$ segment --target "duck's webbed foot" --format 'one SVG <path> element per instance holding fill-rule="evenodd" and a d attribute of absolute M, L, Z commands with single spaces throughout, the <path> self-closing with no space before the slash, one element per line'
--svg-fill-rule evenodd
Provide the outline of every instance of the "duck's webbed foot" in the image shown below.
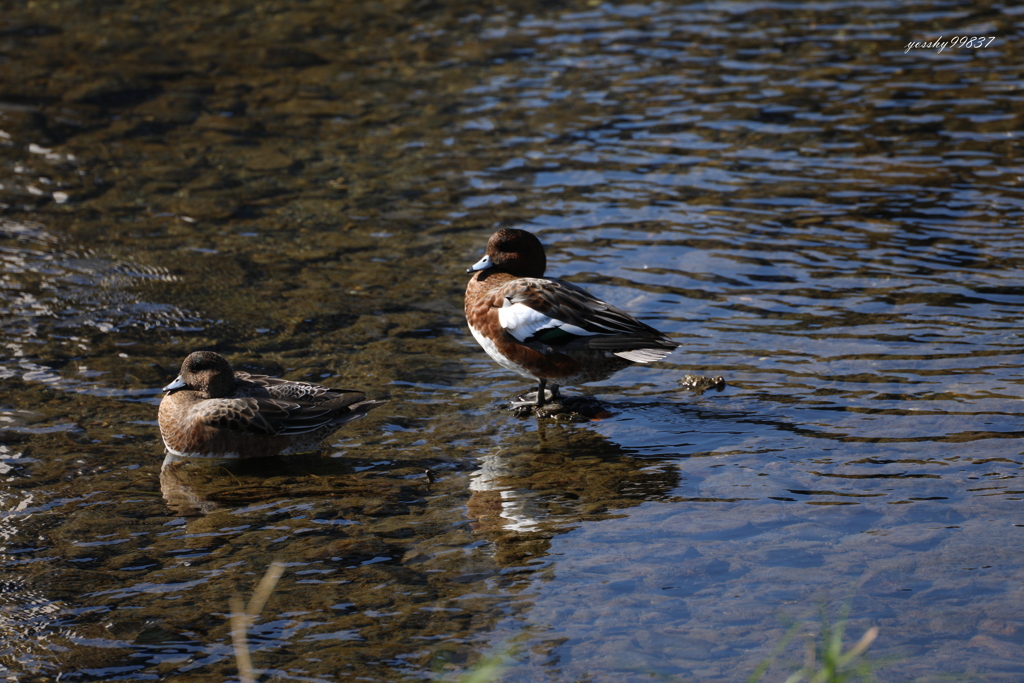
<path fill-rule="evenodd" d="M 516 397 L 511 400 L 511 407 L 516 409 L 525 407 L 534 408 L 542 408 L 560 400 L 561 396 L 557 385 L 552 385 L 552 389 L 544 389 L 543 384 L 536 390 Z"/>

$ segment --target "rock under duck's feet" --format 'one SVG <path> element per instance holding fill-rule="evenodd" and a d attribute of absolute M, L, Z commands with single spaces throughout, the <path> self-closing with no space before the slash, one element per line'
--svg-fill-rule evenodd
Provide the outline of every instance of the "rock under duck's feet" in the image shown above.
<path fill-rule="evenodd" d="M 710 377 L 690 375 L 686 375 L 680 381 L 681 387 L 694 393 L 700 395 L 709 390 L 713 389 L 717 391 L 721 391 L 726 387 L 726 383 L 721 376 L 715 377 Z"/>
<path fill-rule="evenodd" d="M 514 402 L 510 410 L 515 416 L 521 418 L 532 417 L 552 419 L 559 421 L 572 422 L 583 422 L 612 416 L 610 410 L 598 399 L 588 396 L 572 396 L 568 397 L 559 397 L 555 400 L 550 400 L 540 407 L 536 406 L 535 402 L 526 402 L 516 405 Z"/>

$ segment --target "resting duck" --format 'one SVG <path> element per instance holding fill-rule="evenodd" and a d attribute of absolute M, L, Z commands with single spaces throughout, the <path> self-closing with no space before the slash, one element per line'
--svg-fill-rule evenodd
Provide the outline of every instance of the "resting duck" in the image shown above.
<path fill-rule="evenodd" d="M 540 409 L 549 398 L 545 386 L 551 382 L 550 398 L 557 399 L 559 385 L 576 384 L 601 380 L 634 363 L 647 363 L 662 359 L 679 345 L 657 330 L 600 300 L 576 285 L 557 279 L 544 277 L 546 258 L 543 246 L 534 234 L 520 229 L 503 229 L 493 234 L 488 242 L 485 256 L 466 271 L 474 274 L 468 284 L 465 297 L 465 313 L 470 330 L 481 347 L 500 365 L 521 375 L 539 381 L 535 405 Z M 529 404 L 527 399 L 513 405 Z"/>
<path fill-rule="evenodd" d="M 284 455 L 314 450 L 320 442 L 348 422 L 359 418 L 387 401 L 365 401 L 362 392 L 233 371 L 228 361 L 218 354 L 210 351 L 198 351 L 189 355 L 182 364 L 179 376 L 162 390 L 166 393 L 159 406 L 158 417 L 162 439 L 168 452 L 176 456 L 236 459 Z"/>

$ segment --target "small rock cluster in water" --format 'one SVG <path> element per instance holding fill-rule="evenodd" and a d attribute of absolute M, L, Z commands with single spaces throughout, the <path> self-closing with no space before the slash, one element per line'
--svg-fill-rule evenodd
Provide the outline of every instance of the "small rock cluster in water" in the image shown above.
<path fill-rule="evenodd" d="M 726 387 L 726 383 L 722 376 L 713 377 L 709 377 L 693 375 L 686 375 L 680 380 L 680 384 L 683 389 L 691 391 L 699 396 L 712 388 L 717 391 L 721 391 Z"/>

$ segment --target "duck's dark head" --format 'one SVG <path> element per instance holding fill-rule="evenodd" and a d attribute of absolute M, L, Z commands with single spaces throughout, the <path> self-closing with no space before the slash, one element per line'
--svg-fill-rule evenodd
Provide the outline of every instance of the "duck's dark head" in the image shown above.
<path fill-rule="evenodd" d="M 218 354 L 211 351 L 197 351 L 189 355 L 183 362 L 178 377 L 171 383 L 162 389 L 167 394 L 178 390 L 187 389 L 201 392 L 212 398 L 228 396 L 234 392 L 235 380 L 233 371 L 228 361 Z"/>
<path fill-rule="evenodd" d="M 488 241 L 485 256 L 470 268 L 466 272 L 481 271 L 491 269 L 497 272 L 504 272 L 519 277 L 543 277 L 546 267 L 546 256 L 543 246 L 535 235 L 525 230 L 509 228 L 496 231 Z"/>

